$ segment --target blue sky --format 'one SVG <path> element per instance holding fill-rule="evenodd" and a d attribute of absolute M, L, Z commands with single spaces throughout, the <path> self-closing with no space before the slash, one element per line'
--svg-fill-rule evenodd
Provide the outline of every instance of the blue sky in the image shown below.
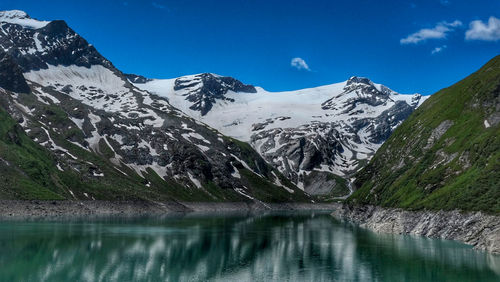
<path fill-rule="evenodd" d="M 353 0 L 347 1 L 240 0 L 128 1 L 80 1 L 0 0 L 0 9 L 21 9 L 35 18 L 46 20 L 64 19 L 72 28 L 83 36 L 122 71 L 157 78 L 170 78 L 192 73 L 211 72 L 235 77 L 244 82 L 261 86 L 270 91 L 292 90 L 344 81 L 353 75 L 366 76 L 399 92 L 431 94 L 452 84 L 476 70 L 494 56 L 500 54 L 500 0 L 459 1 L 455 0 L 399 1 Z"/>

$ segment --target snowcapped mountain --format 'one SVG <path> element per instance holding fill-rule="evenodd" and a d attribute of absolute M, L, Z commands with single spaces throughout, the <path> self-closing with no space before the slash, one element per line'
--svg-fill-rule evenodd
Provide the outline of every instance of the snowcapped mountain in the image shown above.
<path fill-rule="evenodd" d="M 344 82 L 308 89 L 275 93 L 243 83 L 234 78 L 208 73 L 161 80 L 123 73 L 63 21 L 41 21 L 31 18 L 23 11 L 0 11 L 0 69 L 1 105 L 33 141 L 43 146 L 55 156 L 57 168 L 60 172 L 75 171 L 92 182 L 102 182 L 102 178 L 117 172 L 131 181 L 139 181 L 141 187 L 157 189 L 156 194 L 191 200 L 197 197 L 219 200 L 259 199 L 264 200 L 308 200 L 307 194 L 341 197 L 349 192 L 347 179 L 367 161 L 395 129 L 425 98 L 418 94 L 402 95 L 365 78 L 353 77 Z M 90 192 L 73 192 L 70 197 L 90 198 Z M 100 164 L 80 156 L 86 154 L 103 159 Z M 167 192 L 161 190 L 163 186 L 176 187 Z"/>
<path fill-rule="evenodd" d="M 4 111 L 19 124 L 14 131 L 16 136 L 27 136 L 50 153 L 51 158 L 42 181 L 25 170 L 22 174 L 41 187 L 54 186 L 51 191 L 61 197 L 79 199 L 122 198 L 194 200 L 205 201 L 246 201 L 251 200 L 274 201 L 308 201 L 309 197 L 268 164 L 248 145 L 223 135 L 212 128 L 191 118 L 170 104 L 167 99 L 138 88 L 128 81 L 148 83 L 149 79 L 124 74 L 117 69 L 90 44 L 62 21 L 40 21 L 31 18 L 22 11 L 0 11 L 0 111 Z M 214 91 L 193 94 L 189 98 L 192 108 L 203 113 L 211 112 L 211 105 L 224 98 L 225 93 Z M 253 90 L 235 80 L 222 78 L 214 82 L 207 81 L 208 88 L 215 89 L 211 85 L 221 85 L 237 92 Z M 10 170 L 24 169 L 15 158 L 9 161 L 9 155 L 0 153 L 0 166 L 7 166 Z M 191 87 L 180 79 L 173 87 L 180 91 L 186 91 Z M 58 170 L 50 170 L 53 165 Z"/>
<path fill-rule="evenodd" d="M 355 77 L 340 83 L 302 90 L 283 92 L 269 92 L 259 87 L 244 84 L 234 78 L 205 73 L 172 79 L 151 79 L 139 81 L 133 81 L 137 87 L 167 98 L 171 104 L 195 119 L 207 124 L 224 134 L 249 143 L 260 155 L 297 185 L 310 194 L 329 194 L 339 180 L 334 176 L 348 177 L 370 158 L 397 126 L 413 112 L 426 98 L 419 94 L 407 95 L 399 94 L 382 85 L 374 83 L 367 78 Z"/>

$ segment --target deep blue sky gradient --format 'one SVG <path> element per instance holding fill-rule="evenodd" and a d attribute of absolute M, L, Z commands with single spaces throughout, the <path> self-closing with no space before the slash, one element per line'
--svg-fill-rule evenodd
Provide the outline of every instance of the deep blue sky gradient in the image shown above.
<path fill-rule="evenodd" d="M 343 81 L 353 75 L 366 76 L 399 92 L 430 94 L 463 78 L 500 53 L 500 41 L 466 41 L 463 37 L 471 20 L 487 21 L 490 16 L 500 17 L 500 0 L 459 1 L 455 0 L 400 1 L 354 0 L 350 1 L 236 0 L 133 1 L 93 0 L 80 1 L 0 0 L 0 10 L 17 9 L 24 10 L 34 18 L 46 20 L 63 19 L 124 72 L 135 73 L 155 78 L 168 78 L 203 72 L 211 72 L 235 77 L 246 83 L 257 85 L 272 91 L 290 90 L 316 86 Z M 433 28 L 438 22 L 462 20 L 463 26 L 450 33 L 446 39 L 430 40 L 413 45 L 400 45 L 400 39 L 423 28 Z M 302 57 L 307 63 L 312 71 L 300 71 L 291 67 L 290 62 L 293 57 Z M 441 45 L 448 45 L 442 52 L 432 55 L 431 50 Z"/>

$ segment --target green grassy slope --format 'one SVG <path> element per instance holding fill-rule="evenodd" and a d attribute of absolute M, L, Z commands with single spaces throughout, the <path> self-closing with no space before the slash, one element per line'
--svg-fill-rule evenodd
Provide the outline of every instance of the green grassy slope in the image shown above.
<path fill-rule="evenodd" d="M 458 209 L 466 211 L 479 210 L 494 213 L 500 213 L 500 122 L 500 56 L 497 56 L 476 72 L 452 86 L 441 90 L 433 95 L 400 126 L 396 130 L 378 151 L 370 163 L 358 173 L 355 186 L 359 189 L 347 200 L 352 203 L 379 205 L 389 207 L 400 207 L 408 209 Z"/>
<path fill-rule="evenodd" d="M 150 189 L 144 189 L 144 180 L 136 176 L 125 177 L 108 165 L 105 159 L 74 146 L 72 152 L 80 158 L 100 165 L 106 173 L 106 178 L 93 180 L 85 177 L 75 171 L 60 171 L 57 167 L 57 158 L 49 151 L 36 143 L 28 137 L 22 129 L 4 110 L 0 108 L 0 199 L 40 199 L 44 200 L 53 199 L 89 199 L 83 195 L 87 193 L 96 199 L 116 200 L 121 199 L 170 199 L 166 193 L 162 193 L 157 186 Z"/>

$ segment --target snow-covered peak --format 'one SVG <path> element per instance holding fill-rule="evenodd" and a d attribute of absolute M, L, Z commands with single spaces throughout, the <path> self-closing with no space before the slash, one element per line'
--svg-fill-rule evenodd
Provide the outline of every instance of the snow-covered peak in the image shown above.
<path fill-rule="evenodd" d="M 381 98 L 386 99 L 394 95 L 398 95 L 398 93 L 383 85 L 375 83 L 366 77 L 362 77 L 352 76 L 348 81 L 347 79 L 344 89 L 344 93 L 349 93 L 354 92 L 360 95 L 371 97 L 377 97 Z"/>
<path fill-rule="evenodd" d="M 41 21 L 34 19 L 31 18 L 26 12 L 19 10 L 9 10 L 7 11 L 0 11 L 0 22 L 2 23 L 6 23 L 17 24 L 22 26 L 26 28 L 37 29 L 45 27 L 49 22 L 50 21 Z"/>
<path fill-rule="evenodd" d="M 292 181 L 309 192 L 306 179 L 311 171 L 345 176 L 357 170 L 360 161 L 367 161 L 393 131 L 425 98 L 418 95 L 399 94 L 380 84 L 375 83 L 367 78 L 354 76 L 343 82 L 312 88 L 282 92 L 271 92 L 259 87 L 248 86 L 254 91 L 239 91 L 225 87 L 228 82 L 236 83 L 237 79 L 220 77 L 229 81 L 219 81 L 207 73 L 166 80 L 154 80 L 135 85 L 140 88 L 168 98 L 171 105 L 178 108 L 190 116 L 209 125 L 224 134 L 243 141 L 249 142 L 264 158 Z M 245 85 L 238 81 L 239 86 Z"/>
<path fill-rule="evenodd" d="M 6 11 L 0 11 L 0 18 L 15 19 L 15 18 L 22 19 L 30 18 L 26 12 L 19 10 L 8 10 Z"/>
<path fill-rule="evenodd" d="M 347 80 L 346 85 L 350 85 L 356 83 L 360 84 L 373 85 L 373 82 L 369 79 L 365 77 L 363 77 L 353 76 L 348 79 L 350 80 Z"/>

